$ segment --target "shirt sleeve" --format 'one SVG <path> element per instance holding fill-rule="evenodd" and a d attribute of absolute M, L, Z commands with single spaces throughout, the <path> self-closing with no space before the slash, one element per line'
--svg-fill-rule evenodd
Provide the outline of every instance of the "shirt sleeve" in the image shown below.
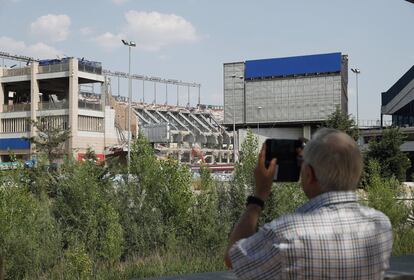
<path fill-rule="evenodd" d="M 278 279 L 281 274 L 281 262 L 280 245 L 278 244 L 276 236 L 272 229 L 268 228 L 265 224 L 265 227 L 261 227 L 257 233 L 248 238 L 240 240 L 233 245 L 229 253 L 232 265 L 233 271 L 239 279 Z"/>

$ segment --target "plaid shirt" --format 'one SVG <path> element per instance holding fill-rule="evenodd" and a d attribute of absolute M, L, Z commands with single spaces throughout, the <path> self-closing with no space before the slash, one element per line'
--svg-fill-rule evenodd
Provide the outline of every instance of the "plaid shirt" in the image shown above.
<path fill-rule="evenodd" d="M 257 233 L 246 239 L 239 240 L 230 250 L 230 256 L 234 273 L 241 279 L 383 279 L 385 270 L 389 267 L 389 259 L 392 248 L 392 229 L 389 219 L 383 213 L 358 204 L 355 192 L 327 192 L 316 197 L 297 209 L 296 213 L 283 216 L 263 226 Z"/>

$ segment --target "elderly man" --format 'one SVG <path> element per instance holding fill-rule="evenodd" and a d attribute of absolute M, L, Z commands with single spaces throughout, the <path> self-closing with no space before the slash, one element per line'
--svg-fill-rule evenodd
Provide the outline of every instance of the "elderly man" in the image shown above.
<path fill-rule="evenodd" d="M 392 231 L 390 221 L 383 213 L 359 204 L 355 193 L 362 170 L 362 159 L 361 154 L 354 140 L 347 135 L 336 130 L 324 128 L 318 131 L 304 149 L 304 157 L 301 169 L 301 184 L 304 192 L 310 200 L 294 213 L 283 216 L 265 225 L 257 230 L 258 219 L 271 190 L 272 180 L 277 160 L 272 161 L 267 170 L 265 166 L 265 147 L 262 148 L 255 174 L 256 185 L 254 196 L 248 198 L 246 209 L 231 234 L 225 260 L 227 266 L 241 279 L 382 279 L 387 268 L 392 248 Z"/>

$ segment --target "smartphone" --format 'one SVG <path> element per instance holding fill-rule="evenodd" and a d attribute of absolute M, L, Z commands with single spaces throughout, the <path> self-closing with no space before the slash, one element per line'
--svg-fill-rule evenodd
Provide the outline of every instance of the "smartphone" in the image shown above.
<path fill-rule="evenodd" d="M 281 139 L 267 139 L 265 143 L 266 143 L 266 150 L 265 165 L 267 169 L 272 159 L 276 158 L 277 162 L 276 169 L 274 177 L 274 182 L 298 182 L 299 180 L 302 160 L 300 153 L 300 149 L 304 149 L 304 144 L 301 140 Z"/>

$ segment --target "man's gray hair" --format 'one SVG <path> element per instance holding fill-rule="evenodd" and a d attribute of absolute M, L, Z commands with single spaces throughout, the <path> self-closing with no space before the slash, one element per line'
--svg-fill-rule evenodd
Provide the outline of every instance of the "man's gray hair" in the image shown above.
<path fill-rule="evenodd" d="M 348 135 L 335 129 L 327 128 L 322 128 L 315 133 L 313 138 L 306 146 L 304 150 L 304 162 L 312 166 L 317 180 L 324 191 L 329 191 L 338 190 L 342 191 L 349 190 L 355 190 L 359 182 L 362 170 L 362 158 L 361 153 L 355 141 Z"/>

